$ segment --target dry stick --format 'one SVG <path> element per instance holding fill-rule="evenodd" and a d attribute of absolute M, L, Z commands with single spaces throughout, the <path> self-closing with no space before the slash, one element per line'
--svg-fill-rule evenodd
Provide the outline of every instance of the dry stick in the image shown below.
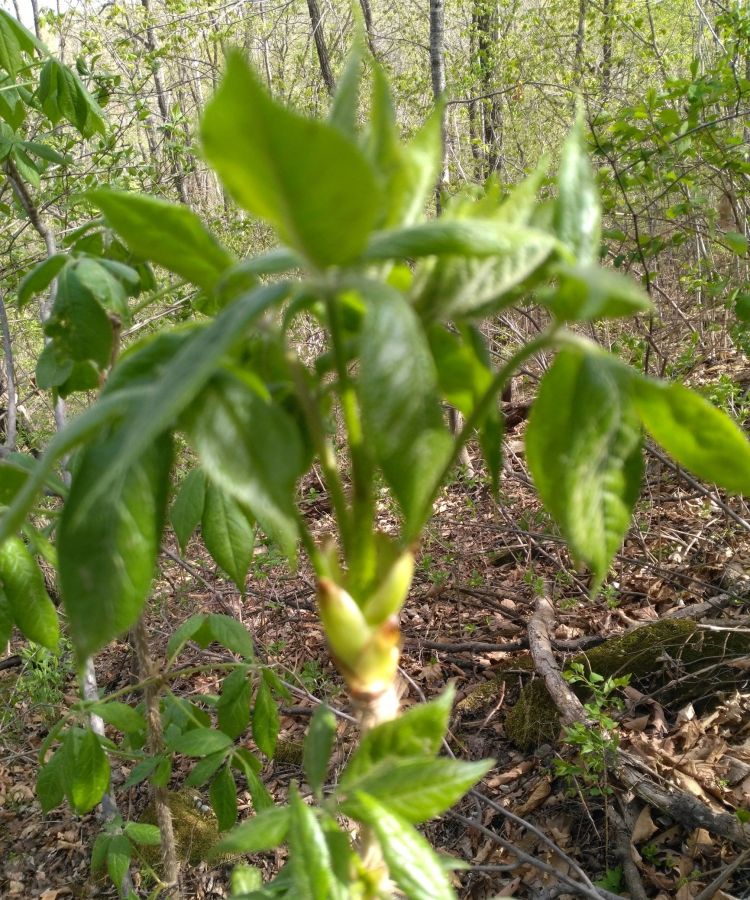
<path fill-rule="evenodd" d="M 20 203 L 27 215 L 34 229 L 44 242 L 48 259 L 57 254 L 57 246 L 54 233 L 41 216 L 37 207 L 14 163 L 11 159 L 7 159 L 4 165 L 5 172 Z M 84 700 L 91 701 L 99 701 L 99 694 L 93 660 L 89 657 L 84 664 L 81 680 L 81 693 Z M 119 816 L 119 810 L 111 787 L 103 795 L 100 806 L 102 819 L 107 822 Z M 53 279 L 48 296 L 40 302 L 40 318 L 43 326 L 51 316 L 57 292 L 57 280 Z M 58 397 L 54 405 L 54 414 L 57 432 L 62 431 L 66 423 L 66 405 L 64 400 Z M 100 716 L 91 713 L 89 720 L 92 731 L 100 737 L 105 737 L 104 722 Z M 124 875 L 120 887 L 122 893 L 127 897 L 134 892 L 129 868 Z M 67 486 L 70 482 L 70 472 L 63 466 L 62 479 Z"/>
<path fill-rule="evenodd" d="M 712 900 L 718 893 L 722 886 L 738 868 L 750 860 L 750 848 L 742 853 L 730 864 L 725 867 L 710 884 L 707 885 L 699 894 L 695 896 L 694 900 Z"/>
<path fill-rule="evenodd" d="M 6 434 L 4 446 L 8 451 L 16 451 L 17 435 L 17 401 L 16 384 L 11 337 L 5 304 L 2 293 L 0 293 L 0 328 L 2 332 L 2 339 L 5 363 L 7 403 L 6 418 Z"/>
<path fill-rule="evenodd" d="M 144 694 L 150 751 L 155 757 L 165 751 L 159 704 L 160 684 L 153 678 L 159 674 L 150 655 L 148 637 L 142 615 L 131 631 L 134 647 L 137 655 L 140 678 L 145 681 Z M 180 865 L 178 859 L 171 812 L 168 802 L 168 791 L 165 785 L 153 785 L 153 793 L 155 813 L 162 841 L 162 856 L 164 867 L 164 875 L 169 896 L 177 900 L 181 897 L 180 876 Z"/>
<path fill-rule="evenodd" d="M 690 828 L 700 827 L 745 847 L 750 847 L 750 828 L 741 824 L 734 815 L 727 813 L 716 813 L 703 802 L 685 793 L 657 784 L 653 779 L 653 774 L 634 756 L 618 748 L 610 767 L 620 782 L 645 802 L 658 809 L 683 826 Z M 537 605 L 537 609 L 529 624 L 529 639 L 531 654 L 536 669 L 543 677 L 550 696 L 560 712 L 563 722 L 568 725 L 588 721 L 582 705 L 562 676 L 553 654 L 549 637 L 549 628 L 552 622 L 553 609 L 550 601 L 543 598 Z"/>
<path fill-rule="evenodd" d="M 632 900 L 647 900 L 647 895 L 638 869 L 633 859 L 631 844 L 631 836 L 624 818 L 608 804 L 606 808 L 606 813 L 613 825 L 616 841 L 616 852 L 621 862 L 623 876 Z"/>

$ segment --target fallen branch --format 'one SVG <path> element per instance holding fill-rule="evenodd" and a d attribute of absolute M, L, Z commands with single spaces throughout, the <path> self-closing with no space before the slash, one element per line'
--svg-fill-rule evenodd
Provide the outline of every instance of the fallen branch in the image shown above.
<path fill-rule="evenodd" d="M 703 802 L 685 792 L 657 784 L 652 775 L 637 758 L 618 749 L 612 758 L 611 769 L 620 782 L 642 800 L 689 829 L 701 828 L 744 847 L 750 847 L 750 827 L 745 826 L 731 813 L 716 813 Z M 565 725 L 571 725 L 580 722 L 589 724 L 583 705 L 562 676 L 551 646 L 550 631 L 554 623 L 554 609 L 550 600 L 543 596 L 537 602 L 535 612 L 529 623 L 529 644 L 536 671 L 541 675 L 550 696 L 557 708 Z"/>

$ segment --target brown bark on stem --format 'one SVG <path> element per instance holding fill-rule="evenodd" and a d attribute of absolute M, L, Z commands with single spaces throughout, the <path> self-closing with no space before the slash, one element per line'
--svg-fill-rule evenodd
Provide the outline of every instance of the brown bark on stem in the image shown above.
<path fill-rule="evenodd" d="M 160 686 L 148 680 L 157 674 L 149 649 L 148 637 L 142 616 L 132 630 L 132 638 L 137 658 L 140 678 L 147 682 L 144 691 L 149 747 L 151 753 L 156 756 L 164 751 L 164 742 L 159 705 Z M 168 802 L 168 792 L 166 786 L 155 786 L 151 787 L 157 822 L 161 836 L 161 846 L 164 869 L 164 880 L 168 886 L 169 896 L 174 900 L 181 898 L 180 870 L 171 812 Z"/>

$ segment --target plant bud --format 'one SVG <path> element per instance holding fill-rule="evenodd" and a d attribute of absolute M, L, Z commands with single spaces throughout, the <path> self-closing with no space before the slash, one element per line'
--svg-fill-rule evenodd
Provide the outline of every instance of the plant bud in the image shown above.
<path fill-rule="evenodd" d="M 372 636 L 372 630 L 366 621 L 362 612 L 350 594 L 330 579 L 322 577 L 318 579 L 317 593 L 320 615 L 332 655 L 347 679 L 355 667 L 360 655 Z"/>
<path fill-rule="evenodd" d="M 366 600 L 363 607 L 364 614 L 368 623 L 372 625 L 379 624 L 400 611 L 407 597 L 412 581 L 414 570 L 414 557 L 411 551 L 407 550 L 401 554 L 395 559 Z"/>

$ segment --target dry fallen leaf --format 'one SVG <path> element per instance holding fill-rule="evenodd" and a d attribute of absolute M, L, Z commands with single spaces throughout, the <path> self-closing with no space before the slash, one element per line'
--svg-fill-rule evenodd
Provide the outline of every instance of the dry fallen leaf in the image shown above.
<path fill-rule="evenodd" d="M 539 808 L 551 793 L 551 779 L 545 778 L 538 782 L 530 795 L 522 805 L 513 811 L 519 816 L 524 816 L 534 811 Z"/>
<path fill-rule="evenodd" d="M 637 844 L 647 840 L 658 830 L 652 819 L 650 807 L 644 806 L 638 816 L 634 825 L 631 840 L 632 844 Z"/>

